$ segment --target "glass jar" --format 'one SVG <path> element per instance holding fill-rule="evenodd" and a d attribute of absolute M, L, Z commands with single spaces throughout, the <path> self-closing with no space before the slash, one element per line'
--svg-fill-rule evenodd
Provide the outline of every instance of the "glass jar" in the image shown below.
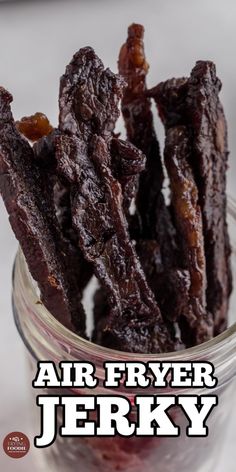
<path fill-rule="evenodd" d="M 236 290 L 233 292 L 229 317 L 230 326 L 223 334 L 200 346 L 179 352 L 162 355 L 141 355 L 119 352 L 101 347 L 79 337 L 62 326 L 45 308 L 39 301 L 36 287 L 30 276 L 22 253 L 19 251 L 16 258 L 13 279 L 13 307 L 16 324 L 26 348 L 31 369 L 31 380 L 35 377 L 37 360 L 53 360 L 56 364 L 63 360 L 89 361 L 96 365 L 96 374 L 100 381 L 93 394 L 120 394 L 129 398 L 139 394 L 163 394 L 165 391 L 151 388 L 143 390 L 126 391 L 121 387 L 113 392 L 104 389 L 102 384 L 104 379 L 103 361 L 115 361 L 184 361 L 207 360 L 214 364 L 219 385 L 213 390 L 181 390 L 181 394 L 209 394 L 218 395 L 219 403 L 208 418 L 209 436 L 204 438 L 188 438 L 185 433 L 187 420 L 178 408 L 173 412 L 175 423 L 181 427 L 181 436 L 177 438 L 140 437 L 124 438 L 119 437 L 109 438 L 81 437 L 62 438 L 58 435 L 54 444 L 47 448 L 37 450 L 37 455 L 44 465 L 42 470 L 62 472 L 113 472 L 117 471 L 132 472 L 213 472 L 218 462 L 230 415 L 235 404 L 231 402 L 235 395 L 236 361 Z M 234 276 L 236 272 L 236 204 L 230 199 L 229 210 L 229 227 L 233 251 L 232 260 Z M 33 436 L 40 435 L 39 409 L 35 401 L 32 410 Z M 62 393 L 82 395 L 91 394 L 91 390 L 80 389 Z M 32 396 L 48 393 L 32 389 Z M 61 413 L 58 411 L 58 428 L 62 422 Z M 178 395 L 178 391 L 171 388 L 171 394 Z M 50 389 L 49 393 L 57 395 L 58 391 Z"/>

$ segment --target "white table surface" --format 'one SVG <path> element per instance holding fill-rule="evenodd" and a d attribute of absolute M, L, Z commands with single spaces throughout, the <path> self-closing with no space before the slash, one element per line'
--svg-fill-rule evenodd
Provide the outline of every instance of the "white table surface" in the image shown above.
<path fill-rule="evenodd" d="M 127 0 L 41 1 L 37 2 L 32 0 L 27 2 L 13 1 L 0 3 L 0 84 L 9 89 L 14 96 L 13 110 L 16 118 L 39 111 L 44 111 L 55 125 L 57 121 L 58 80 L 73 53 L 81 47 L 87 45 L 93 46 L 106 64 L 116 70 L 116 59 L 120 45 L 126 36 L 126 28 L 132 22 L 142 22 L 146 28 L 146 49 L 151 66 L 150 75 L 150 86 L 169 77 L 188 74 L 196 59 L 211 59 L 216 62 L 219 75 L 224 83 L 222 97 L 229 123 L 229 135 L 231 152 L 231 169 L 229 175 L 229 190 L 235 193 L 236 161 L 235 157 L 236 147 L 236 64 L 235 55 L 236 33 L 236 0 L 144 0 Z M 5 210 L 1 201 L 0 206 L 0 400 L 0 442 L 8 432 L 19 430 L 25 432 L 29 431 L 27 409 L 28 405 L 26 371 L 22 345 L 14 325 L 11 312 L 11 268 L 17 244 L 9 227 Z M 235 472 L 236 452 L 236 430 L 235 425 L 236 417 L 233 417 L 228 431 L 221 463 L 216 472 Z M 37 464 L 33 463 L 32 453 L 20 460 L 9 459 L 3 452 L 0 443 L 0 472 L 37 472 Z"/>

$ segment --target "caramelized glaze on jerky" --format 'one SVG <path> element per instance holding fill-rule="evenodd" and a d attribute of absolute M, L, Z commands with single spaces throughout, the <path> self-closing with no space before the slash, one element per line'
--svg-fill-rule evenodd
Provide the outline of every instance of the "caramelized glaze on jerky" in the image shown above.
<path fill-rule="evenodd" d="M 226 174 L 228 162 L 227 131 L 227 126 L 222 106 L 219 100 L 219 93 L 221 89 L 221 83 L 216 75 L 215 65 L 211 62 L 198 61 L 192 72 L 188 85 L 187 106 L 187 115 L 193 134 L 193 158 L 192 162 L 199 191 L 199 196 L 203 217 L 208 282 L 207 293 L 208 309 L 214 314 L 215 328 L 215 335 L 227 328 L 228 302 L 232 287 L 230 260 L 230 248 L 226 218 Z"/>
<path fill-rule="evenodd" d="M 71 329 L 76 329 L 79 333 L 84 335 L 85 319 L 83 309 L 77 296 L 71 297 L 70 281 L 66 279 L 65 269 L 57 238 L 57 232 L 46 201 L 40 173 L 35 163 L 32 149 L 24 138 L 20 135 L 16 129 L 10 108 L 11 96 L 6 90 L 0 87 L 0 188 L 9 216 L 10 223 L 21 246 L 33 277 L 38 283 L 41 293 L 43 303 L 58 320 Z M 76 319 L 76 328 L 73 323 Z"/>
<path fill-rule="evenodd" d="M 184 262 L 190 273 L 189 304 L 187 305 L 188 311 L 183 311 L 184 321 L 184 330 L 182 330 L 182 337 L 187 345 L 197 345 L 211 338 L 213 334 L 213 327 L 212 318 L 210 314 L 206 312 L 206 265 L 204 249 L 202 218 L 201 209 L 198 203 L 198 191 L 194 179 L 193 173 L 189 163 L 191 154 L 191 143 L 187 128 L 178 126 L 171 128 L 167 131 L 165 149 L 165 161 L 170 180 L 171 194 L 171 202 L 175 218 L 175 222 L 182 245 Z"/>
<path fill-rule="evenodd" d="M 135 352 L 160 352 L 173 349 L 173 343 L 169 338 L 169 334 L 162 320 L 159 309 L 148 286 L 129 235 L 123 211 L 123 201 L 120 183 L 113 176 L 111 170 L 111 157 L 109 151 L 109 144 L 118 114 L 118 101 L 122 94 L 123 80 L 104 68 L 92 49 L 86 48 L 79 51 L 74 57 L 61 81 L 60 100 L 60 129 L 70 135 L 57 137 L 57 152 L 58 170 L 71 184 L 72 214 L 74 226 L 78 232 L 80 246 L 86 259 L 93 264 L 95 273 L 107 291 L 110 311 L 106 326 L 103 332 L 103 344 L 110 347 Z M 88 104 L 88 94 L 91 99 Z M 89 94 L 87 89 L 89 84 Z"/>
<path fill-rule="evenodd" d="M 42 137 L 48 135 L 54 130 L 45 114 L 38 112 L 33 115 L 28 117 L 23 117 L 21 120 L 16 122 L 16 126 L 19 131 L 28 139 L 32 141 L 36 141 Z"/>

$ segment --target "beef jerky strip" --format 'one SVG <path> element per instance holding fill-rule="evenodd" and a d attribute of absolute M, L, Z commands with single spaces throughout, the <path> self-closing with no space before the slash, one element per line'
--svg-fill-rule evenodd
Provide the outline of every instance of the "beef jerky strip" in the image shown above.
<path fill-rule="evenodd" d="M 193 346 L 201 343 L 211 338 L 213 334 L 213 327 L 212 318 L 210 314 L 206 312 L 206 265 L 204 249 L 202 218 L 201 209 L 198 203 L 198 191 L 194 179 L 193 173 L 189 163 L 191 154 L 191 143 L 187 128 L 183 126 L 171 128 L 167 131 L 165 149 L 165 161 L 170 181 L 171 193 L 171 202 L 175 217 L 175 223 L 182 241 L 183 255 L 186 259 L 185 262 L 190 274 L 191 283 L 189 291 L 189 301 L 188 312 L 183 314 L 184 329 L 182 333 L 182 337 L 185 343 L 189 346 Z M 181 328 L 181 318 L 179 322 Z"/>
<path fill-rule="evenodd" d="M 173 267 L 167 271 L 163 271 L 163 266 L 160 247 L 155 240 L 139 240 L 136 246 L 136 249 L 143 269 L 150 287 L 156 296 L 156 298 L 161 309 L 161 312 L 171 324 L 179 322 L 178 320 L 186 310 L 189 304 L 190 273 L 187 269 Z"/>
<path fill-rule="evenodd" d="M 148 286 L 133 246 L 130 240 L 122 206 L 123 202 L 120 183 L 113 178 L 111 170 L 111 158 L 109 152 L 109 144 L 116 120 L 119 114 L 118 105 L 122 92 L 123 84 L 121 78 L 104 69 L 103 65 L 90 47 L 79 51 L 74 57 L 61 81 L 60 98 L 60 128 L 70 136 L 59 137 L 57 150 L 58 170 L 72 183 L 72 213 L 74 226 L 78 231 L 80 246 L 87 260 L 92 262 L 97 276 L 109 294 L 110 315 L 109 321 L 103 334 L 103 343 L 109 347 L 138 352 L 154 352 L 165 351 L 173 348 L 173 344 L 169 338 L 169 334 L 162 320 L 159 309 Z"/>
<path fill-rule="evenodd" d="M 69 177 L 68 170 L 71 166 L 70 178 L 74 186 L 72 190 L 72 213 L 74 225 L 78 232 L 80 246 L 86 259 L 93 264 L 95 273 L 107 292 L 110 311 L 103 333 L 102 342 L 105 346 L 132 352 L 163 352 L 174 348 L 161 317 L 160 311 L 148 286 L 133 246 L 130 240 L 126 221 L 124 217 L 122 206 L 122 196 L 120 184 L 113 178 L 110 168 L 110 157 L 106 141 L 102 138 L 94 135 L 90 142 L 90 157 L 83 143 L 78 138 L 62 136 L 58 138 L 57 156 L 58 162 L 58 171 L 65 172 L 65 176 Z"/>
<path fill-rule="evenodd" d="M 123 208 L 128 222 L 130 235 L 132 240 L 139 232 L 139 222 L 136 214 L 130 214 L 130 207 L 136 196 L 138 185 L 139 175 L 145 168 L 146 160 L 144 154 L 130 143 L 120 139 L 112 138 L 110 147 L 112 170 L 113 176 L 120 182 L 123 196 Z M 109 313 L 109 308 L 107 305 L 107 295 L 104 289 L 100 287 L 95 294 L 94 299 L 94 322 L 93 341 L 100 345 L 101 334 L 106 322 L 106 317 Z"/>
<path fill-rule="evenodd" d="M 88 89 L 85 85 L 87 79 L 86 75 L 89 64 L 90 57 L 94 62 L 94 54 L 88 47 L 87 52 L 87 56 L 77 56 L 67 68 L 66 73 L 63 77 L 61 83 L 60 104 L 60 129 L 68 133 L 76 134 L 78 129 L 78 122 L 80 132 L 88 133 L 92 134 L 95 129 L 111 139 L 111 133 L 114 129 L 119 113 L 116 107 L 117 98 L 115 92 L 114 97 L 110 97 L 110 101 L 107 100 L 106 84 L 111 74 L 108 70 L 104 75 L 102 64 L 100 60 L 96 59 L 97 84 L 101 84 L 98 90 L 94 90 L 92 81 L 90 81 Z M 125 169 L 126 174 L 121 177 L 124 188 L 124 182 L 129 183 L 129 187 L 124 196 L 123 204 L 127 215 L 130 201 L 135 191 L 135 187 L 136 175 L 127 175 L 128 167 L 131 171 L 131 157 L 136 168 L 134 173 L 142 169 L 143 165 L 141 155 L 136 151 L 131 152 L 133 148 L 127 143 L 126 145 L 117 139 L 112 139 L 110 142 L 113 158 L 113 168 L 116 167 L 116 173 L 120 174 Z M 79 74 L 80 79 L 80 87 L 74 87 L 73 76 Z M 122 154 L 119 159 L 122 163 L 122 169 L 118 169 L 116 154 Z M 125 155 L 125 147 L 129 149 Z M 88 65 L 86 62 L 87 57 Z M 114 110 L 115 114 L 113 118 Z"/>
<path fill-rule="evenodd" d="M 199 196 L 203 217 L 208 280 L 207 297 L 208 309 L 214 314 L 215 328 L 215 335 L 227 328 L 227 318 L 229 298 L 232 288 L 232 278 L 230 262 L 230 256 L 231 252 L 226 219 L 226 174 L 228 162 L 227 125 L 222 106 L 219 99 L 219 93 L 221 89 L 221 83 L 216 74 L 215 64 L 208 61 L 199 61 L 194 68 L 189 79 L 187 101 L 187 116 L 190 121 L 193 137 L 193 158 L 192 162 L 199 191 Z"/>
<path fill-rule="evenodd" d="M 34 144 L 34 153 L 36 160 L 44 179 L 47 190 L 51 189 L 51 209 L 57 221 L 61 235 L 62 252 L 65 256 L 65 260 L 70 276 L 74 281 L 74 290 L 81 294 L 88 283 L 92 276 L 92 267 L 84 258 L 82 253 L 78 245 L 78 239 L 76 233 L 73 228 L 72 223 L 70 197 L 70 189 L 68 185 L 65 181 L 60 180 L 56 172 L 55 143 L 55 138 L 61 133 L 56 129 L 47 136 L 44 136 Z"/>
<path fill-rule="evenodd" d="M 106 329 L 110 312 L 108 301 L 109 295 L 102 285 L 95 292 L 93 301 L 94 301 L 93 315 L 94 319 L 94 327 L 92 337 L 93 342 L 102 346 L 104 334 L 104 329 Z"/>
<path fill-rule="evenodd" d="M 145 170 L 146 159 L 144 154 L 138 149 L 130 143 L 126 141 L 120 139 L 112 138 L 110 150 L 112 158 L 112 169 L 114 177 L 120 182 L 122 190 L 123 196 L 123 207 L 126 215 L 129 216 L 129 212 L 130 206 L 137 193 L 139 177 L 140 173 Z"/>
<path fill-rule="evenodd" d="M 187 78 L 171 79 L 161 83 L 146 94 L 153 96 L 156 102 L 160 116 L 165 126 L 166 132 L 173 127 L 180 126 L 186 124 L 186 113 L 185 108 L 187 89 Z M 194 315 L 189 299 L 189 294 L 190 284 L 185 299 L 185 305 L 182 305 L 179 319 L 179 323 L 181 327 L 182 337 L 188 346 L 192 345 L 196 342 L 196 329 L 194 334 L 192 327 L 196 320 L 197 311 Z M 181 215 L 180 211 L 181 207 L 181 200 L 176 202 L 174 200 L 176 196 L 172 188 L 172 199 L 171 204 L 174 211 L 177 228 L 178 228 L 177 235 L 180 245 L 182 245 L 182 262 L 186 268 L 191 267 L 188 263 L 188 256 L 185 254 L 188 250 L 188 244 L 183 244 L 183 235 L 185 228 L 183 224 L 185 220 L 180 221 Z M 170 177 L 172 171 L 172 180 L 177 180 L 177 169 L 171 161 L 171 151 L 173 154 L 172 159 L 179 139 L 182 148 L 184 148 L 184 138 L 181 144 L 181 133 L 178 138 L 178 127 L 171 138 L 176 137 L 176 143 L 172 140 L 172 152 L 170 142 L 167 141 L 168 148 L 165 152 L 165 159 L 168 166 L 168 172 Z M 193 187 L 192 176 L 188 163 L 185 171 L 188 171 Z M 180 180 L 180 188 L 182 191 L 184 179 L 182 180 L 182 186 Z M 199 314 L 200 320 L 202 317 L 202 309 L 201 308 Z M 191 192 L 189 195 L 185 194 L 183 198 L 191 197 Z M 186 143 L 185 147 L 189 154 L 190 152 Z M 190 276 L 196 267 L 192 269 Z M 170 157 L 166 156 L 169 151 Z M 181 173 L 179 177 L 181 181 Z M 190 204 L 189 210 L 192 208 Z M 170 141 L 171 137 L 170 135 L 169 140 Z M 188 139 L 186 135 L 186 140 Z M 182 164 L 184 163 L 182 159 Z M 180 213 L 178 217 L 178 212 Z"/>
<path fill-rule="evenodd" d="M 16 126 L 20 133 L 28 139 L 34 141 L 35 141 L 33 147 L 35 162 L 42 177 L 42 183 L 47 194 L 48 206 L 51 212 L 54 207 L 54 212 L 57 216 L 58 222 L 62 232 L 66 231 L 66 225 L 64 223 L 66 209 L 65 207 L 68 200 L 66 197 L 66 192 L 60 184 L 56 175 L 55 142 L 55 138 L 60 132 L 56 129 L 53 130 L 46 116 L 40 113 L 37 113 L 29 117 L 23 117 L 20 121 L 16 122 Z M 55 186 L 56 192 L 53 191 Z M 40 119 L 38 119 L 38 115 L 40 115 Z M 61 201 L 62 203 L 62 209 L 61 206 Z"/>
<path fill-rule="evenodd" d="M 122 101 L 122 110 L 127 130 L 128 139 L 143 151 L 147 157 L 146 172 L 141 173 L 136 203 L 142 222 L 142 232 L 137 243 L 137 251 L 142 262 L 148 280 L 154 292 L 159 305 L 164 316 L 176 321 L 180 312 L 179 307 L 188 302 L 188 294 L 184 292 L 189 282 L 189 274 L 179 266 L 181 261 L 178 260 L 178 251 L 175 238 L 175 230 L 172 223 L 170 214 L 166 206 L 162 191 L 164 176 L 160 153 L 159 144 L 155 133 L 150 99 L 146 95 L 146 76 L 149 68 L 145 57 L 143 40 L 144 30 L 141 25 L 133 25 L 129 28 L 127 42 L 122 46 L 119 59 L 119 71 L 125 77 L 127 84 Z M 180 305 L 175 304 L 174 300 L 179 299 L 182 293 L 182 299 Z M 164 281 L 171 290 L 168 297 Z M 150 253 L 151 247 L 154 252 L 152 257 Z M 155 257 L 158 252 L 160 258 Z"/>
<path fill-rule="evenodd" d="M 214 314 L 215 335 L 224 330 L 227 325 L 228 299 L 232 288 L 232 278 L 230 264 L 230 247 L 226 219 L 226 174 L 228 157 L 227 138 L 227 127 L 223 111 L 218 97 L 221 86 L 220 82 L 217 78 L 214 64 L 210 62 L 199 61 L 193 70 L 190 79 L 174 79 L 160 84 L 148 93 L 156 100 L 160 115 L 167 129 L 172 126 L 183 124 L 187 125 L 191 134 L 192 144 L 192 165 L 199 194 L 199 200 L 202 211 L 207 277 L 207 309 Z"/>
<path fill-rule="evenodd" d="M 112 139 L 116 122 L 119 116 L 118 104 L 121 97 L 124 80 L 120 77 L 115 75 L 108 69 L 104 69 L 103 63 L 96 55 L 92 48 L 88 47 L 82 49 L 74 55 L 73 59 L 67 67 L 65 73 L 61 78 L 60 85 L 59 108 L 59 130 L 73 136 L 83 137 L 83 141 L 87 142 L 93 134 L 98 134 L 108 141 Z"/>
<path fill-rule="evenodd" d="M 33 147 L 38 170 L 41 176 L 42 184 L 47 202 L 46 212 L 50 212 L 50 217 L 54 222 L 54 228 L 56 231 L 55 237 L 60 245 L 61 256 L 64 260 L 68 278 L 70 281 L 70 289 L 74 291 L 73 297 L 76 298 L 80 295 L 81 299 L 83 291 L 92 276 L 92 268 L 85 260 L 79 248 L 75 232 L 73 231 L 72 224 L 70 206 L 70 194 L 69 190 L 64 183 L 60 181 L 55 171 L 56 166 L 55 153 L 55 138 L 59 133 L 58 129 L 53 129 L 46 115 L 39 113 L 35 113 L 34 115 L 22 118 L 16 125 L 19 131 L 29 140 L 36 141 Z"/>
<path fill-rule="evenodd" d="M 153 97 L 156 103 L 158 109 L 159 115 L 166 129 L 168 129 L 173 126 L 182 125 L 187 125 L 186 110 L 185 111 L 186 103 L 186 99 L 188 84 L 188 78 L 181 78 L 177 79 L 173 78 L 166 81 L 162 82 L 152 89 L 147 91 L 147 97 Z"/>
<path fill-rule="evenodd" d="M 118 63 L 120 74 L 124 76 L 128 84 L 125 89 L 122 101 L 122 111 L 126 126 L 128 140 L 140 149 L 146 155 L 147 159 L 146 170 L 140 175 L 139 187 L 136 202 L 137 209 L 141 219 L 142 227 L 141 239 L 155 239 L 161 248 L 162 256 L 164 265 L 169 267 L 173 266 L 173 262 L 174 254 L 176 249 L 174 237 L 174 229 L 171 223 L 170 216 L 166 207 L 162 191 L 164 176 L 160 153 L 159 144 L 155 133 L 150 99 L 146 95 L 146 77 L 149 67 L 145 58 L 143 38 L 144 34 L 144 29 L 142 25 L 132 24 L 128 30 L 128 39 L 121 49 Z"/>
<path fill-rule="evenodd" d="M 76 319 L 76 329 L 83 335 L 85 319 L 83 309 L 78 298 L 72 298 L 68 281 L 65 272 L 65 268 L 62 262 L 58 242 L 55 238 L 55 230 L 53 221 L 49 217 L 47 209 L 48 204 L 45 200 L 41 176 L 35 163 L 32 149 L 28 143 L 19 133 L 16 129 L 10 108 L 12 97 L 6 90 L 0 87 L 0 189 L 8 212 L 11 225 L 16 236 L 20 243 L 33 278 L 37 281 L 41 292 L 42 300 L 48 310 L 61 322 L 67 327 L 74 330 L 74 323 Z"/>
<path fill-rule="evenodd" d="M 141 218 L 142 230 L 142 234 L 147 238 L 152 238 L 156 220 L 153 223 L 153 217 L 155 214 L 155 208 L 156 192 L 159 197 L 163 184 L 164 176 L 160 158 L 159 145 L 155 134 L 151 109 L 151 101 L 145 96 L 146 86 L 146 77 L 149 67 L 145 57 L 143 40 L 144 34 L 144 29 L 142 25 L 134 24 L 128 28 L 128 37 L 126 42 L 121 48 L 119 56 L 118 65 L 120 74 L 124 77 L 127 83 L 121 102 L 121 107 L 126 127 L 128 140 L 144 152 L 147 158 L 146 169 L 140 179 L 138 193 L 136 200 L 137 209 Z"/>

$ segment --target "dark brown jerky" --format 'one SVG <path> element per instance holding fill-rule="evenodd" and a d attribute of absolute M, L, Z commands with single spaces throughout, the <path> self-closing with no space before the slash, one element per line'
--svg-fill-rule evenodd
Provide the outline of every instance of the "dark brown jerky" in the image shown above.
<path fill-rule="evenodd" d="M 159 309 L 148 286 L 133 246 L 130 240 L 127 226 L 122 207 L 122 196 L 120 184 L 113 177 L 110 168 L 110 157 L 108 147 L 104 139 L 94 135 L 90 143 L 90 157 L 85 152 L 84 143 L 74 137 L 57 137 L 58 145 L 57 149 L 58 169 L 75 184 L 72 193 L 72 213 L 74 226 L 78 232 L 80 246 L 86 259 L 93 264 L 95 273 L 107 291 L 110 311 L 106 326 L 103 332 L 103 345 L 132 352 L 163 352 L 174 348 L 161 317 Z M 69 165 L 72 170 L 68 172 Z"/>
<path fill-rule="evenodd" d="M 219 95 L 221 84 L 217 77 L 214 64 L 208 61 L 199 61 L 193 70 L 190 79 L 173 79 L 159 85 L 148 93 L 155 98 L 161 117 L 167 129 L 172 126 L 184 124 L 188 127 L 192 142 L 191 162 L 199 194 L 199 200 L 202 212 L 207 276 L 207 308 L 214 315 L 215 335 L 221 332 L 227 327 L 228 300 L 232 289 L 232 278 L 230 264 L 230 248 L 226 218 L 226 175 L 228 158 L 227 135 L 227 127 Z"/>
<path fill-rule="evenodd" d="M 155 133 L 150 100 L 147 96 L 146 78 L 148 67 L 145 56 L 143 38 L 145 29 L 140 25 L 132 25 L 128 31 L 128 39 L 121 49 L 119 59 L 119 71 L 125 77 L 127 84 L 122 101 L 122 110 L 126 126 L 128 139 L 145 153 L 147 158 L 146 170 L 141 174 L 136 202 L 137 210 L 141 219 L 142 232 L 139 236 L 140 242 L 137 246 L 137 252 L 142 261 L 145 272 L 160 307 L 164 317 L 176 320 L 179 314 L 178 305 L 167 302 L 167 290 L 165 285 L 160 282 L 165 280 L 172 293 L 168 293 L 169 300 L 176 300 L 180 294 L 179 286 L 184 290 L 185 271 L 177 267 L 180 263 L 178 256 L 178 250 L 176 242 L 176 236 L 170 213 L 166 205 L 162 191 L 164 176 L 160 153 L 159 144 Z M 160 252 L 160 260 L 158 265 L 147 262 L 155 259 L 155 248 L 152 256 L 149 249 L 153 246 L 154 241 Z M 186 302 L 187 293 L 181 299 Z"/>
<path fill-rule="evenodd" d="M 123 196 L 123 209 L 129 225 L 130 236 L 135 239 L 139 234 L 140 226 L 138 217 L 136 213 L 132 214 L 130 212 L 131 203 L 133 203 L 138 189 L 139 175 L 145 168 L 146 160 L 144 154 L 130 143 L 114 137 L 111 141 L 110 147 L 111 157 L 111 166 L 113 176 L 120 182 Z M 106 323 L 106 317 L 109 313 L 109 306 L 107 303 L 107 295 L 102 287 L 97 290 L 97 291 L 94 297 L 94 326 L 93 339 L 97 344 L 101 344 L 101 333 L 102 333 Z"/>
<path fill-rule="evenodd" d="M 55 151 L 55 137 L 60 134 L 59 130 L 55 128 L 54 130 L 47 135 L 42 137 L 34 143 L 33 147 L 35 156 L 39 165 L 42 167 L 47 168 L 50 172 L 54 171 L 56 166 Z"/>
<path fill-rule="evenodd" d="M 92 337 L 93 342 L 97 344 L 102 345 L 103 341 L 104 329 L 106 329 L 108 319 L 110 311 L 108 301 L 108 297 L 104 287 L 99 287 L 96 291 L 94 295 L 94 306 L 93 311 L 94 327 Z"/>
<path fill-rule="evenodd" d="M 40 173 L 35 163 L 32 149 L 27 142 L 16 129 L 10 108 L 11 96 L 6 90 L 0 87 L 0 189 L 8 212 L 11 225 L 16 236 L 20 243 L 33 278 L 37 281 L 40 289 L 43 303 L 54 316 L 66 326 L 71 329 L 76 329 L 80 334 L 84 334 L 85 324 L 85 317 L 79 296 L 71 291 L 70 282 L 67 278 L 63 260 L 56 236 L 57 232 L 46 201 Z"/>
<path fill-rule="evenodd" d="M 228 162 L 227 126 L 222 106 L 219 100 L 219 93 L 221 89 L 221 83 L 216 75 L 215 65 L 211 62 L 198 61 L 192 72 L 188 85 L 187 106 L 187 114 L 193 134 L 193 164 L 195 176 L 199 191 L 199 196 L 203 217 L 208 282 L 207 293 L 208 309 L 214 314 L 215 328 L 215 335 L 227 328 L 227 319 L 229 296 L 232 289 L 232 277 L 230 263 L 230 256 L 231 252 L 226 219 L 226 174 Z"/>
<path fill-rule="evenodd" d="M 82 49 L 75 54 L 70 64 L 67 66 L 65 74 L 61 77 L 59 104 L 60 108 L 59 121 L 59 129 L 64 132 L 71 135 L 77 135 L 87 141 L 94 134 L 100 135 L 110 140 L 115 127 L 116 122 L 119 115 L 118 104 L 121 97 L 124 84 L 123 78 L 114 74 L 108 69 L 104 69 L 103 63 L 96 55 L 92 48 L 88 47 Z"/>
<path fill-rule="evenodd" d="M 21 120 L 16 122 L 16 126 L 19 131 L 28 139 L 32 141 L 36 141 L 41 138 L 41 137 L 46 136 L 52 132 L 53 128 L 45 114 L 37 112 L 33 115 L 28 117 L 23 117 Z"/>
<path fill-rule="evenodd" d="M 182 335 L 184 342 L 188 345 L 196 345 L 201 343 L 212 337 L 213 333 L 213 328 L 212 317 L 206 310 L 206 263 L 204 249 L 203 229 L 201 209 L 198 203 L 198 190 L 194 180 L 193 173 L 189 163 L 191 154 L 191 143 L 187 128 L 183 126 L 171 128 L 167 131 L 165 149 L 165 161 L 170 181 L 171 193 L 171 202 L 175 218 L 175 223 L 180 237 L 183 250 L 183 258 L 190 275 L 191 284 L 189 290 L 189 304 L 187 312 L 183 312 L 184 322 L 184 330 L 182 330 Z M 186 325 L 189 327 L 186 334 Z"/>
<path fill-rule="evenodd" d="M 69 276 L 73 279 L 74 290 L 82 294 L 82 292 L 87 285 L 92 275 L 92 267 L 84 258 L 78 244 L 78 239 L 76 233 L 73 228 L 72 223 L 70 196 L 70 188 L 67 182 L 61 180 L 56 173 L 55 138 L 61 133 L 56 129 L 49 135 L 44 137 L 34 144 L 34 152 L 35 158 L 40 170 L 45 186 L 48 200 L 51 199 L 51 203 L 50 207 L 54 218 L 56 218 L 56 223 L 59 227 L 61 247 L 61 251 L 64 256 Z"/>
<path fill-rule="evenodd" d="M 188 269 L 177 268 L 173 267 L 168 270 L 164 270 L 162 260 L 160 247 L 155 240 L 140 240 L 137 244 L 136 249 L 140 259 L 141 264 L 150 286 L 154 293 L 163 316 L 172 323 L 178 322 L 178 320 L 187 309 L 189 301 L 190 275 Z"/>
<path fill-rule="evenodd" d="M 120 182 L 122 190 L 123 198 L 123 207 L 126 215 L 128 216 L 131 203 L 136 196 L 137 191 L 138 187 L 139 177 L 140 173 L 145 170 L 146 159 L 144 154 L 130 143 L 126 141 L 119 139 L 113 138 L 111 142 L 110 150 L 111 154 L 111 159 L 112 171 L 115 178 Z"/>
<path fill-rule="evenodd" d="M 155 231 L 156 215 L 155 211 L 156 200 L 159 196 L 162 188 L 164 176 L 160 157 L 159 146 L 154 130 L 152 113 L 150 100 L 145 96 L 146 86 L 146 77 L 149 67 L 145 57 L 143 40 L 144 32 L 144 28 L 140 25 L 132 24 L 128 30 L 128 39 L 121 49 L 118 62 L 120 74 L 126 79 L 127 83 L 122 100 L 122 112 L 125 122 L 128 140 L 140 149 L 147 157 L 146 169 L 140 178 L 139 188 L 136 201 L 137 209 L 140 215 L 142 223 L 142 232 L 146 238 L 151 238 Z"/>
<path fill-rule="evenodd" d="M 124 84 L 123 79 L 104 69 L 102 63 L 91 48 L 84 48 L 76 54 L 61 80 L 60 95 L 60 129 L 70 135 L 71 139 L 64 137 L 58 137 L 58 170 L 72 185 L 72 213 L 74 226 L 78 232 L 80 246 L 87 260 L 93 264 L 95 273 L 107 291 L 110 308 L 109 319 L 103 334 L 103 343 L 108 346 L 135 352 L 157 352 L 173 349 L 173 344 L 169 338 L 169 334 L 161 318 L 159 309 L 149 288 L 129 237 L 127 225 L 123 211 L 123 199 L 120 185 L 111 174 L 111 160 L 109 152 L 110 143 L 116 120 L 119 116 L 118 105 Z"/>
<path fill-rule="evenodd" d="M 177 79 L 173 78 L 159 84 L 155 87 L 147 92 L 147 96 L 153 97 L 156 103 L 158 109 L 159 115 L 166 129 L 167 129 L 173 126 L 182 125 L 187 125 L 186 121 L 186 98 L 188 83 L 188 78 L 181 78 Z"/>
<path fill-rule="evenodd" d="M 136 201 L 137 210 L 140 216 L 142 225 L 142 230 L 141 239 L 155 239 L 159 245 L 161 249 L 163 263 L 165 267 L 171 267 L 175 262 L 176 253 L 175 232 L 172 224 L 170 215 L 166 206 L 162 191 L 164 176 L 160 153 L 159 144 L 155 133 L 151 108 L 151 102 L 147 95 L 146 77 L 149 69 L 145 56 L 143 39 L 144 33 L 144 28 L 140 25 L 132 24 L 128 30 L 128 39 L 121 49 L 119 59 L 119 71 L 125 78 L 127 83 L 122 100 L 122 111 L 126 126 L 128 140 L 140 149 L 147 157 L 146 170 L 140 175 L 139 186 Z"/>

